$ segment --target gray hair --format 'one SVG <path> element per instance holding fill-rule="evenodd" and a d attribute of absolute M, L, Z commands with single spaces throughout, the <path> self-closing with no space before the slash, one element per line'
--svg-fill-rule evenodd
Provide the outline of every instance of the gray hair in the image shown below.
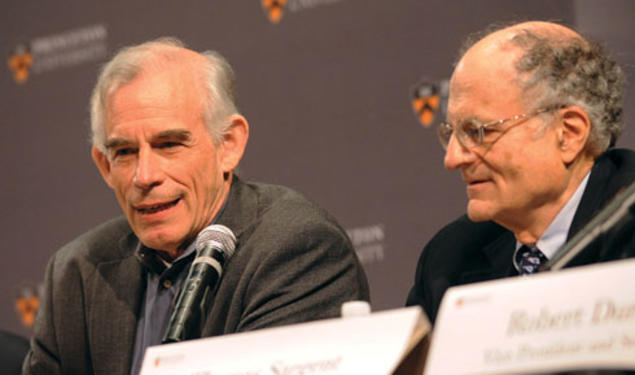
<path fill-rule="evenodd" d="M 102 69 L 92 93 L 90 108 L 92 140 L 93 145 L 104 152 L 106 139 L 105 124 L 105 116 L 109 98 L 115 92 L 122 86 L 132 81 L 147 67 L 177 60 L 178 56 L 178 49 L 186 47 L 178 38 L 165 37 L 121 49 Z M 206 60 L 200 68 L 201 83 L 207 95 L 202 99 L 203 109 L 202 117 L 208 131 L 214 142 L 218 144 L 229 129 L 231 124 L 226 121 L 227 117 L 238 112 L 235 102 L 234 83 L 234 72 L 227 60 L 215 51 L 205 51 L 199 54 Z"/>
<path fill-rule="evenodd" d="M 591 124 L 590 134 L 586 146 L 587 152 L 596 157 L 615 144 L 623 128 L 623 112 L 622 101 L 625 78 L 622 69 L 604 51 L 600 45 L 580 37 L 560 35 L 539 30 L 523 29 L 510 40 L 525 52 L 516 63 L 515 67 L 519 73 L 519 82 L 523 90 L 532 94 L 524 97 L 531 98 L 534 109 L 556 105 L 578 105 L 588 114 Z M 477 37 L 483 38 L 483 32 L 471 37 L 461 50 L 466 50 L 477 41 Z M 487 30 L 487 34 L 502 28 L 498 25 Z"/>
<path fill-rule="evenodd" d="M 625 79 L 621 68 L 605 54 L 601 46 L 577 37 L 570 37 L 559 41 L 552 38 L 540 36 L 530 31 L 525 30 L 512 39 L 512 42 L 525 49 L 525 53 L 516 64 L 517 71 L 528 75 L 523 84 L 525 91 L 536 89 L 542 95 L 537 101 L 537 107 L 556 104 L 565 105 L 577 105 L 586 111 L 591 123 L 591 131 L 585 148 L 591 155 L 597 156 L 615 144 L 623 128 L 623 109 L 622 105 L 623 87 Z"/>

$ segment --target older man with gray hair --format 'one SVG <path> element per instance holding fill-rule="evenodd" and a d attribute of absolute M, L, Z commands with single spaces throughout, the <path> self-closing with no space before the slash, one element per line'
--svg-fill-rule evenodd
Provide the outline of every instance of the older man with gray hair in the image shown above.
<path fill-rule="evenodd" d="M 451 77 L 447 121 L 439 125 L 439 138 L 446 153 L 444 162 L 447 169 L 459 171 L 467 187 L 467 214 L 443 228 L 425 247 L 419 260 L 414 283 L 407 300 L 407 305 L 421 305 L 434 322 L 444 292 L 451 286 L 536 272 L 541 264 L 551 257 L 617 194 L 635 180 L 635 155 L 632 151 L 613 148 L 622 128 L 622 89 L 624 78 L 621 70 L 599 47 L 569 28 L 554 23 L 536 21 L 517 24 L 482 34 L 467 45 Z M 635 255 L 635 244 L 631 238 L 624 244 L 596 243 L 571 261 L 569 267 Z"/>
<path fill-rule="evenodd" d="M 190 338 L 214 336 L 338 316 L 340 305 L 349 300 L 368 300 L 368 288 L 365 276 L 346 234 L 332 217 L 296 192 L 280 186 L 243 182 L 233 173 L 245 150 L 249 129 L 247 120 L 237 112 L 234 102 L 232 69 L 221 56 L 213 52 L 198 53 L 188 49 L 175 39 L 161 39 L 121 50 L 103 69 L 93 92 L 91 107 L 93 140 L 92 157 L 104 180 L 113 190 L 125 215 L 105 223 L 82 235 L 59 250 L 50 261 L 45 275 L 45 291 L 35 325 L 30 351 L 24 362 L 24 374 L 138 374 L 146 347 L 161 343 L 174 307 L 174 300 L 198 251 L 194 240 L 202 230 L 212 224 L 225 225 L 237 238 L 234 255 L 224 263 L 222 277 L 196 308 L 197 313 Z"/>

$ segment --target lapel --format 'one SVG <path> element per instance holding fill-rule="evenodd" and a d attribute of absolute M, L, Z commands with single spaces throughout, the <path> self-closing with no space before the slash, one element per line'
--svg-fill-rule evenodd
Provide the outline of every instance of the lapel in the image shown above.
<path fill-rule="evenodd" d="M 615 171 L 615 167 L 607 155 L 604 155 L 597 159 L 592 169 L 589 180 L 575 214 L 567 235 L 567 242 L 587 224 L 616 193 L 610 190 L 616 188 L 609 183 Z M 601 247 L 599 243 L 595 243 L 581 253 L 569 262 L 568 267 L 589 264 L 595 262 L 600 256 Z"/>
<path fill-rule="evenodd" d="M 592 169 L 588 182 L 576 212 L 567 236 L 567 240 L 573 237 L 599 210 L 603 205 L 607 199 L 608 181 L 612 171 L 603 158 L 599 158 Z"/>
<path fill-rule="evenodd" d="M 481 253 L 483 256 L 478 259 L 470 259 L 467 261 L 472 263 L 463 268 L 467 271 L 464 271 L 460 274 L 458 280 L 458 285 L 501 278 L 509 276 L 514 274 L 514 270 L 512 260 L 515 244 L 515 239 L 513 235 L 510 231 L 505 231 L 488 244 L 482 247 Z"/>
<path fill-rule="evenodd" d="M 137 325 L 137 317 L 145 283 L 142 274 L 142 266 L 134 255 L 135 250 L 139 243 L 135 236 L 131 233 L 121 238 L 119 242 L 120 257 L 99 263 L 91 281 L 92 287 L 88 304 L 88 330 L 91 346 L 90 350 L 95 373 L 114 374 L 128 374 L 131 365 L 134 348 L 134 342 Z"/>
<path fill-rule="evenodd" d="M 249 230 L 253 227 L 253 223 L 257 220 L 259 203 L 258 195 L 253 189 L 262 188 L 262 184 L 257 187 L 244 183 L 234 174 L 230 191 L 223 212 L 216 222 L 227 227 L 235 234 L 237 240 L 234 258 L 241 248 L 241 243 L 249 237 Z M 201 337 L 205 337 L 210 336 L 214 325 L 213 314 L 208 313 L 212 311 L 215 295 L 215 291 L 212 293 L 207 293 L 202 303 L 201 320 Z M 232 261 L 231 257 L 223 267 L 227 270 Z M 222 276 L 218 283 L 222 283 Z"/>

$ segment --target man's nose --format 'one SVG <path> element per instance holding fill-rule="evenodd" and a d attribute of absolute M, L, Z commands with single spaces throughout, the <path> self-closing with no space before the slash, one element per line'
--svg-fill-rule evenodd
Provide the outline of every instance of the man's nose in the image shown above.
<path fill-rule="evenodd" d="M 139 148 L 137 165 L 133 179 L 133 183 L 138 187 L 144 190 L 147 190 L 160 184 L 163 178 L 163 173 L 158 159 L 150 147 Z"/>
<path fill-rule="evenodd" d="M 450 170 L 454 170 L 458 169 L 467 164 L 471 163 L 474 159 L 475 156 L 473 152 L 461 144 L 455 134 L 453 133 L 450 138 L 448 142 L 444 159 L 444 165 L 446 169 Z"/>

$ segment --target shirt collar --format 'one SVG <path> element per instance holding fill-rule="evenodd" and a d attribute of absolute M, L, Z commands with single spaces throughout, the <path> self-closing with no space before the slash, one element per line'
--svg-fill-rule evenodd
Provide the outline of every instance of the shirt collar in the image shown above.
<path fill-rule="evenodd" d="M 158 255 L 156 250 L 149 248 L 140 243 L 135 254 L 138 260 L 150 271 L 158 275 L 162 275 L 167 269 L 178 263 L 180 263 L 196 251 L 195 246 L 195 242 L 192 242 L 183 253 L 171 262 L 166 261 Z"/>
<path fill-rule="evenodd" d="M 589 179 L 590 172 L 588 172 L 570 199 L 560 211 L 544 233 L 535 244 L 545 256 L 549 259 L 566 243 L 568 232 L 576 212 Z M 518 250 L 523 244 L 516 240 L 516 250 Z"/>

